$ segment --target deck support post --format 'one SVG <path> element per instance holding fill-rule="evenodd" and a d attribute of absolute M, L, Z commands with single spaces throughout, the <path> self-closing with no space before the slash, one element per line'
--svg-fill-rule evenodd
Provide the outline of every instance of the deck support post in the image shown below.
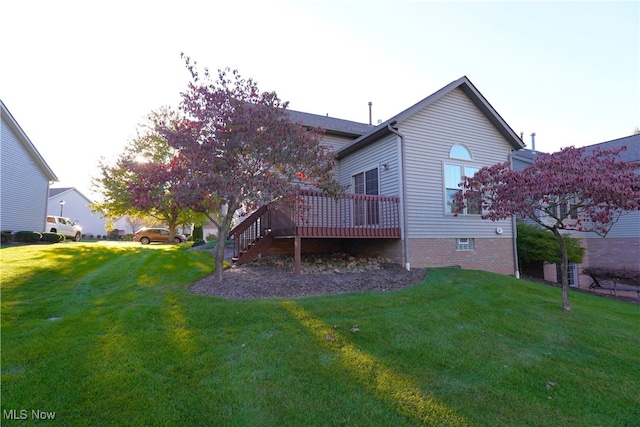
<path fill-rule="evenodd" d="M 301 274 L 301 237 L 299 236 L 295 236 L 294 241 L 294 273 L 297 275 Z"/>

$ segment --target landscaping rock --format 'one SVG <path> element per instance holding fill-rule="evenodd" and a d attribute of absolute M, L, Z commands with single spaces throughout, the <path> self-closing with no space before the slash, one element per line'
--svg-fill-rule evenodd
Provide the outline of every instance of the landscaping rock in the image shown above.
<path fill-rule="evenodd" d="M 224 272 L 222 283 L 215 282 L 213 275 L 200 279 L 189 288 L 193 293 L 208 295 L 231 299 L 285 298 L 367 291 L 392 291 L 422 283 L 426 274 L 426 269 L 414 269 L 408 271 L 382 257 L 355 257 L 349 254 L 336 253 L 327 255 L 310 255 L 302 257 L 302 275 L 293 274 L 293 257 L 264 257 L 253 262 L 232 268 Z"/>

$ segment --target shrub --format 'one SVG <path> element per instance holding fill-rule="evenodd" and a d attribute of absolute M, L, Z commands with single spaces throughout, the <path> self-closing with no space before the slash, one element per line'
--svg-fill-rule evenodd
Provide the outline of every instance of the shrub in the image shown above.
<path fill-rule="evenodd" d="M 61 242 L 65 240 L 65 236 L 62 234 L 57 233 L 45 232 L 46 233 L 42 233 L 42 235 L 41 240 L 46 242 L 53 243 L 57 243 Z"/>
<path fill-rule="evenodd" d="M 197 239 L 199 240 L 195 240 L 192 247 L 201 246 L 206 244 L 206 242 L 202 239 Z"/>
<path fill-rule="evenodd" d="M 203 232 L 203 227 L 201 226 L 194 226 L 192 233 L 193 239 L 193 241 L 203 240 L 204 237 Z"/>
<path fill-rule="evenodd" d="M 130 233 L 128 233 L 123 236 L 123 240 L 126 241 L 130 242 L 134 240 L 134 234 Z"/>
<path fill-rule="evenodd" d="M 559 263 L 561 260 L 561 252 L 555 236 L 549 231 L 538 226 L 529 225 L 518 220 L 517 229 L 517 245 L 518 257 L 521 264 L 526 264 L 538 262 Z M 564 235 L 563 237 L 567 248 L 568 262 L 581 263 L 584 255 L 584 250 L 579 239 Z"/>
<path fill-rule="evenodd" d="M 7 243 L 12 239 L 12 235 L 13 236 L 11 231 L 2 231 L 1 234 L 1 243 Z"/>
<path fill-rule="evenodd" d="M 42 234 L 37 232 L 29 231 L 18 231 L 14 236 L 14 240 L 19 242 L 34 243 L 40 241 L 42 237 Z"/>

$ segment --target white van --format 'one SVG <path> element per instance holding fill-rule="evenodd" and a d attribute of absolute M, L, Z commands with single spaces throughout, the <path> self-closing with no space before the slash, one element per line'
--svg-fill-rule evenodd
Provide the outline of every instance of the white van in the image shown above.
<path fill-rule="evenodd" d="M 66 238 L 71 239 L 75 241 L 80 241 L 82 233 L 82 227 L 72 221 L 68 218 L 56 216 L 47 216 L 47 221 L 46 228 L 45 232 L 49 232 L 63 234 Z"/>

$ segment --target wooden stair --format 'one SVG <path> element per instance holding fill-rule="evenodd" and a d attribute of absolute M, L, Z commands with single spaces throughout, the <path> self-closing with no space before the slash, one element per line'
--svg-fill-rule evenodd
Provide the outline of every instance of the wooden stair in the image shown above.
<path fill-rule="evenodd" d="M 271 228 L 271 205 L 269 204 L 261 207 L 236 227 L 230 231 L 229 236 L 234 240 L 234 250 L 232 259 L 236 265 L 239 265 L 250 262 L 256 258 L 273 243 L 273 236 Z"/>
<path fill-rule="evenodd" d="M 252 261 L 257 258 L 260 254 L 272 244 L 273 240 L 272 234 L 271 233 L 259 238 L 253 243 L 249 244 L 247 249 L 239 253 L 237 258 L 234 258 L 235 264 L 239 265 L 247 263 Z"/>

